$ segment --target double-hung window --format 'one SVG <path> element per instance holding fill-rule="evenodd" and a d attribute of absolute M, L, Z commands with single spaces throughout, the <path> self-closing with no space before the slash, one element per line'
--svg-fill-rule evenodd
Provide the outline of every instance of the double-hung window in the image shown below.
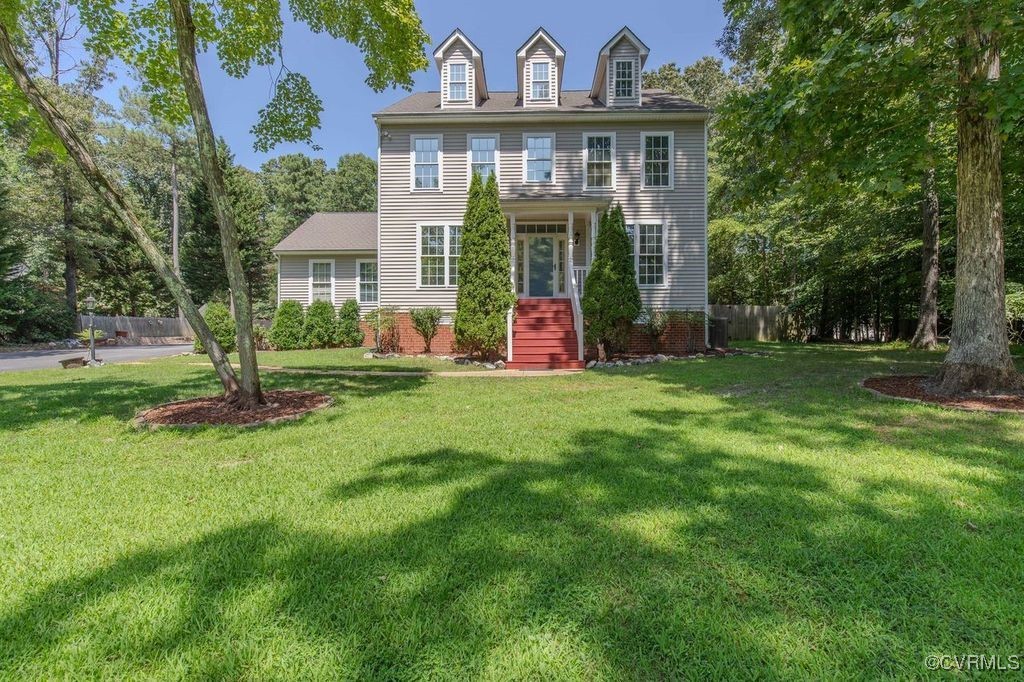
<path fill-rule="evenodd" d="M 635 86 L 634 61 L 630 59 L 628 60 L 618 60 L 614 62 L 614 93 L 616 98 L 631 98 L 635 97 Z"/>
<path fill-rule="evenodd" d="M 441 156 L 442 136 L 411 136 L 411 153 L 413 170 L 412 175 L 412 191 L 420 191 L 441 190 Z"/>
<path fill-rule="evenodd" d="M 531 81 L 531 95 L 533 100 L 546 100 L 550 98 L 550 63 L 546 61 L 538 61 L 532 62 Z"/>
<path fill-rule="evenodd" d="M 615 173 L 614 165 L 615 147 L 615 133 L 588 134 L 584 133 L 584 159 L 585 169 L 584 188 L 589 189 L 610 189 L 614 187 Z"/>
<path fill-rule="evenodd" d="M 554 176 L 554 134 L 524 134 L 524 145 L 525 161 L 524 166 L 525 174 L 524 181 L 529 182 L 553 182 Z"/>
<path fill-rule="evenodd" d="M 672 132 L 662 132 L 648 133 L 644 132 L 642 136 L 643 188 L 671 188 L 673 184 L 673 157 L 674 137 Z"/>
<path fill-rule="evenodd" d="M 374 304 L 378 303 L 379 297 L 379 288 L 378 265 L 376 261 L 370 260 L 357 260 L 357 276 L 358 302 L 361 304 Z"/>
<path fill-rule="evenodd" d="M 469 135 L 468 140 L 468 146 L 470 158 L 470 180 L 473 172 L 479 174 L 485 182 L 490 175 L 495 175 L 497 180 L 498 166 L 498 150 L 499 144 L 497 135 Z"/>
<path fill-rule="evenodd" d="M 664 228 L 662 224 L 643 223 L 627 226 L 627 233 L 630 237 L 633 248 L 638 285 L 642 287 L 652 287 L 665 285 L 665 265 Z"/>
<path fill-rule="evenodd" d="M 420 226 L 419 249 L 419 286 L 424 287 L 458 286 L 458 262 L 461 251 L 461 225 L 429 225 L 425 224 Z"/>
<path fill-rule="evenodd" d="M 334 260 L 311 260 L 309 266 L 310 298 L 310 302 L 322 300 L 333 303 L 334 299 L 333 293 L 334 289 Z"/>
<path fill-rule="evenodd" d="M 464 101 L 468 100 L 467 70 L 467 66 L 465 62 L 451 62 L 449 65 L 449 99 L 453 101 Z"/>

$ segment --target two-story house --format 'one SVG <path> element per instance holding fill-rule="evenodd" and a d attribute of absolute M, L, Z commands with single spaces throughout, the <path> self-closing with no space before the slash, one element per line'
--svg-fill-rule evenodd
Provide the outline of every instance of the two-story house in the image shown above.
<path fill-rule="evenodd" d="M 629 28 L 622 28 L 599 51 L 590 90 L 564 90 L 565 49 L 541 27 L 516 52 L 517 91 L 488 90 L 482 51 L 459 29 L 446 38 L 433 54 L 440 76 L 440 91 L 417 92 L 374 114 L 379 134 L 377 214 L 316 214 L 275 247 L 279 262 L 279 299 L 343 301 L 355 297 L 362 307 L 393 306 L 399 313 L 402 350 L 416 352 L 423 346 L 408 322 L 408 310 L 433 305 L 454 313 L 458 282 L 461 228 L 471 173 L 496 176 L 507 221 L 512 252 L 509 275 L 520 300 L 510 313 L 506 350 L 510 367 L 579 367 L 584 355 L 580 298 L 593 254 L 600 213 L 617 202 L 622 205 L 631 237 L 638 285 L 645 305 L 665 309 L 705 311 L 707 301 L 706 108 L 660 90 L 642 89 L 641 74 L 650 50 Z M 432 348 L 446 353 L 452 344 L 450 316 Z M 698 332 L 703 347 L 705 330 L 691 327 L 669 337 L 669 346 L 682 343 L 681 334 Z"/>

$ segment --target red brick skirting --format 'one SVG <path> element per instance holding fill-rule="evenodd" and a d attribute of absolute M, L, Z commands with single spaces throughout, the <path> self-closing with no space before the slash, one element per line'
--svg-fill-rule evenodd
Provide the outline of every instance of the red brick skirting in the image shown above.
<path fill-rule="evenodd" d="M 627 348 L 627 352 L 633 354 L 656 352 L 675 355 L 687 354 L 691 352 L 702 352 L 706 349 L 704 324 L 684 321 L 674 321 L 669 323 L 660 338 L 657 349 L 653 347 L 651 338 L 639 324 L 633 326 Z"/>

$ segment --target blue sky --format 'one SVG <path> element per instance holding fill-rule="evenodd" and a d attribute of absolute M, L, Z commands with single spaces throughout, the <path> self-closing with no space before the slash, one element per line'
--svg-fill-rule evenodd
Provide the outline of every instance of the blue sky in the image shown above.
<path fill-rule="evenodd" d="M 684 66 L 707 54 L 720 55 L 715 43 L 725 23 L 720 2 L 697 0 L 686 2 L 561 2 L 554 0 L 483 1 L 479 2 L 418 1 L 417 8 L 432 42 L 430 51 L 457 26 L 465 32 L 484 53 L 489 89 L 508 90 L 516 88 L 514 51 L 541 23 L 563 46 L 567 52 L 565 88 L 589 89 L 598 49 L 623 25 L 629 25 L 651 49 L 647 69 L 672 61 Z M 366 72 L 360 52 L 346 42 L 310 33 L 303 25 L 288 24 L 285 33 L 284 53 L 287 66 L 308 76 L 324 103 L 323 124 L 314 139 L 320 150 L 304 145 L 281 145 L 268 154 L 254 152 L 249 130 L 260 107 L 269 99 L 272 79 L 267 69 L 256 69 L 244 80 L 233 79 L 219 70 L 214 54 L 203 55 L 200 66 L 216 132 L 228 141 L 238 162 L 255 169 L 266 159 L 285 152 L 298 151 L 321 157 L 332 167 L 342 153 L 359 152 L 376 155 L 375 129 L 370 114 L 405 96 L 402 90 L 373 93 L 364 83 Z M 432 60 L 429 70 L 416 74 L 416 90 L 437 90 L 438 74 Z"/>

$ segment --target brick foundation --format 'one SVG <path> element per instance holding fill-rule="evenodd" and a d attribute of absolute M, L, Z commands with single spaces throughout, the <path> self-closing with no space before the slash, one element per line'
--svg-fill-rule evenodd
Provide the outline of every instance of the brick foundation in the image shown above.
<path fill-rule="evenodd" d="M 683 355 L 692 352 L 702 352 L 706 350 L 704 324 L 682 321 L 674 321 L 669 323 L 660 338 L 656 352 L 650 338 L 641 325 L 634 325 L 631 332 L 626 352 L 633 354 L 653 353 L 657 352 L 675 355 Z"/>

